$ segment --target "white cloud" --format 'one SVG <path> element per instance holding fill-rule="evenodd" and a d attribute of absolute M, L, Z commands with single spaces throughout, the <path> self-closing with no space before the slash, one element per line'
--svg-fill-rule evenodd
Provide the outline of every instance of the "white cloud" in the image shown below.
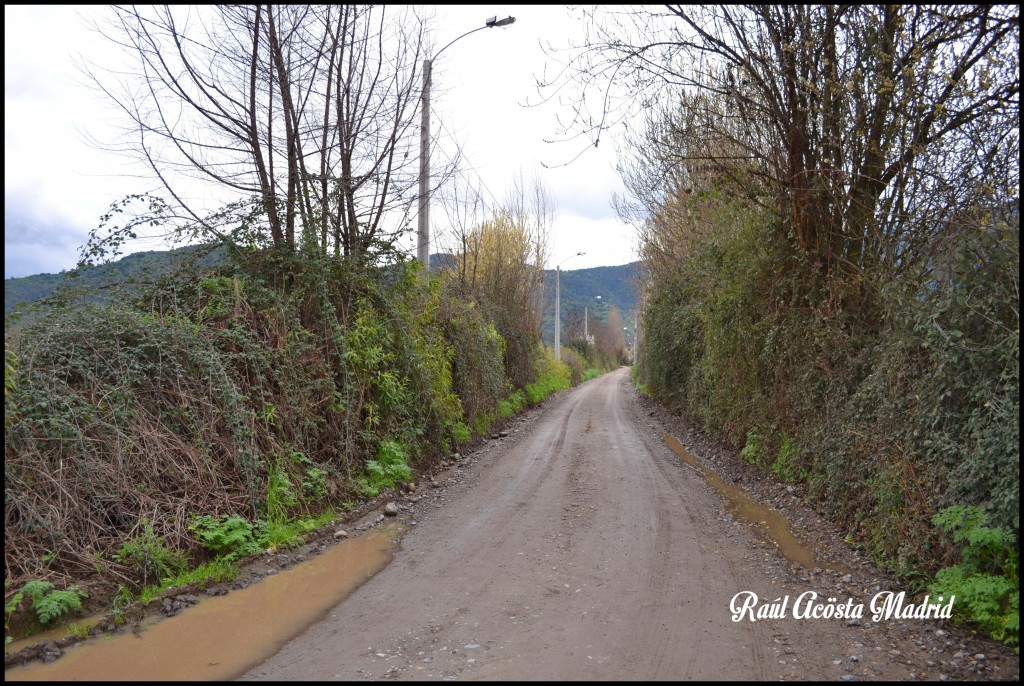
<path fill-rule="evenodd" d="M 437 6 L 434 36 L 435 50 L 494 15 L 517 17 L 513 26 L 482 30 L 451 45 L 434 64 L 431 128 L 441 136 L 440 146 L 451 152 L 454 138 L 463 147 L 470 176 L 481 178 L 489 197 L 504 198 L 517 174 L 538 174 L 553 195 L 559 210 L 553 241 L 552 265 L 588 245 L 586 258 L 575 258 L 568 266 L 579 268 L 628 262 L 634 259 L 632 231 L 617 219 L 610 203 L 612 193 L 622 190 L 615 172 L 612 140 L 603 141 L 599 149 L 589 148 L 572 164 L 557 167 L 586 147 L 586 142 L 549 144 L 543 141 L 557 136 L 558 101 L 532 108 L 521 105 L 537 101 L 536 79 L 546 68 L 540 43 L 562 44 L 580 37 L 582 25 L 561 6 L 492 7 Z M 24 226 L 8 226 L 5 235 L 5 275 L 26 269 L 54 272 L 74 266 L 78 247 L 114 200 L 153 186 L 133 177 L 125 159 L 89 146 L 81 132 L 110 139 L 111 111 L 95 92 L 84 86 L 72 60 L 78 55 L 107 64 L 119 53 L 82 21 L 110 12 L 106 7 L 71 7 L 5 6 L 5 203 L 16 197 L 20 214 L 32 222 L 32 239 Z M 431 219 L 438 222 L 444 214 L 435 209 Z"/>

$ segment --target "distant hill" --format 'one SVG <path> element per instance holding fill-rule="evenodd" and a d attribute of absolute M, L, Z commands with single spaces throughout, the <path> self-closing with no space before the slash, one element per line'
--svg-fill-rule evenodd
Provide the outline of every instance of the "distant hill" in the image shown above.
<path fill-rule="evenodd" d="M 560 275 L 560 296 L 563 324 L 572 306 L 588 307 L 591 316 L 602 321 L 606 319 L 608 308 L 613 305 L 617 307 L 625 323 L 631 325 L 637 308 L 637 292 L 640 262 L 624 265 L 574 270 L 561 270 Z M 176 261 L 187 258 L 195 248 L 184 247 L 170 251 L 151 251 L 135 253 L 108 264 L 84 270 L 80 278 L 81 284 L 88 287 L 97 287 L 144 275 L 154 276 L 171 268 Z M 33 302 L 49 295 L 68 278 L 68 272 L 5 279 L 5 314 L 10 313 L 17 304 Z M 555 270 L 544 270 L 545 304 L 542 331 L 543 339 L 549 344 L 553 341 L 554 323 Z M 454 255 L 439 253 L 430 256 L 431 270 L 436 271 L 455 264 Z M 203 262 L 213 261 L 214 257 L 209 255 Z"/>
<path fill-rule="evenodd" d="M 172 268 L 179 262 L 191 257 L 196 248 L 190 245 L 173 250 L 165 251 L 145 251 L 131 254 L 111 263 L 84 269 L 78 279 L 78 284 L 85 288 L 98 288 L 111 285 L 135 277 L 148 276 L 153 277 L 165 272 Z M 69 278 L 69 271 L 64 271 L 54 274 L 50 273 L 5 279 L 5 315 L 11 313 L 18 304 L 34 302 L 48 296 Z M 217 260 L 215 252 L 202 259 L 201 264 L 209 264 Z M 91 300 L 101 300 L 102 296 L 91 296 Z"/>
<path fill-rule="evenodd" d="M 638 288 L 641 262 L 635 262 L 625 265 L 599 267 L 574 270 L 560 270 L 560 307 L 563 324 L 574 306 L 589 308 L 589 316 L 600 321 L 606 321 L 608 309 L 613 305 L 618 309 L 625 324 L 632 326 L 637 308 Z M 550 345 L 554 338 L 555 270 L 544 270 L 545 303 L 542 325 L 542 339 Z M 439 271 L 446 268 L 454 268 L 457 259 L 455 255 L 439 253 L 430 256 L 431 271 Z"/>
<path fill-rule="evenodd" d="M 563 326 L 568 312 L 575 306 L 588 308 L 590 316 L 602 321 L 606 320 L 608 309 L 613 305 L 619 310 L 623 323 L 632 326 L 637 308 L 641 262 L 634 262 L 625 265 L 598 267 L 575 270 L 561 270 L 559 278 L 560 290 L 560 308 Z M 542 327 L 542 339 L 550 345 L 554 339 L 555 270 L 544 270 L 544 278 L 546 302 Z"/>

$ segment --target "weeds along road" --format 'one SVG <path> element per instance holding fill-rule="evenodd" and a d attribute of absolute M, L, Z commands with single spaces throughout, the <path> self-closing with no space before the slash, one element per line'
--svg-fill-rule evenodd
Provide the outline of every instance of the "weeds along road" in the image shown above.
<path fill-rule="evenodd" d="M 834 660 L 849 628 L 840 620 L 733 622 L 728 605 L 738 591 L 753 591 L 766 600 L 807 590 L 807 586 L 786 589 L 767 572 L 765 557 L 779 555 L 745 529 L 739 535 L 722 521 L 721 501 L 691 468 L 683 466 L 641 413 L 625 368 L 560 394 L 529 415 L 533 421 L 472 465 L 463 483 L 447 488 L 445 506 L 428 512 L 404 538 L 393 562 L 308 630 L 242 679 L 359 679 L 363 678 L 480 679 L 717 679 L 838 678 Z M 875 676 L 908 677 L 877 666 Z"/>

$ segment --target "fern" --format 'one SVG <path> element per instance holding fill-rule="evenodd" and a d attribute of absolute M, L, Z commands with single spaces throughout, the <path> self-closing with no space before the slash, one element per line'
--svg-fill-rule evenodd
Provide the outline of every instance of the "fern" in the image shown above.
<path fill-rule="evenodd" d="M 82 607 L 81 599 L 87 595 L 78 586 L 73 585 L 64 590 L 53 590 L 33 602 L 33 607 L 39 620 L 43 624 L 48 624 L 66 614 L 80 611 Z"/>
<path fill-rule="evenodd" d="M 1019 589 L 1018 566 L 1014 535 L 1005 529 L 987 526 L 988 516 L 978 507 L 958 505 L 943 510 L 933 518 L 932 523 L 953 536 L 954 542 L 965 543 L 960 564 L 940 570 L 930 588 L 931 592 L 949 597 L 955 595 L 954 615 L 959 619 L 976 622 L 991 633 L 992 637 L 1013 646 L 1019 645 Z"/>
<path fill-rule="evenodd" d="M 378 460 L 369 460 L 366 464 L 367 475 L 359 479 L 364 492 L 372 496 L 377 495 L 381 489 L 393 486 L 397 482 L 410 480 L 413 476 L 413 472 L 406 462 L 406 452 L 402 444 L 393 440 L 385 440 L 378 446 Z"/>
<path fill-rule="evenodd" d="M 22 594 L 27 595 L 32 599 L 34 605 L 38 602 L 49 592 L 54 588 L 53 584 L 46 581 L 37 580 L 26 583 L 21 592 Z"/>
<path fill-rule="evenodd" d="M 28 582 L 10 603 L 5 603 L 5 612 L 8 616 L 16 610 L 22 598 L 27 595 L 31 598 L 33 608 L 40 623 L 45 625 L 50 623 L 66 614 L 82 610 L 81 599 L 88 595 L 76 585 L 69 586 L 66 590 L 55 590 L 54 585 L 46 581 L 37 580 Z"/>
<path fill-rule="evenodd" d="M 761 449 L 762 437 L 753 431 L 747 433 L 747 438 L 745 446 L 740 452 L 741 457 L 747 462 L 751 464 L 757 464 L 759 459 L 759 454 Z"/>
<path fill-rule="evenodd" d="M 253 525 L 241 516 L 218 518 L 206 515 L 195 515 L 188 528 L 207 550 L 230 561 L 259 553 L 261 549 L 255 540 Z"/>

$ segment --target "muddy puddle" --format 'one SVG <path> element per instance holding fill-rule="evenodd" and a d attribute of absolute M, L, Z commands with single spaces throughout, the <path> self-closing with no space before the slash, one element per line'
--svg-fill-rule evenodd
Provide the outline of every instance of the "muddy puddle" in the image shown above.
<path fill-rule="evenodd" d="M 736 519 L 759 528 L 776 546 L 787 560 L 809 569 L 816 567 L 849 574 L 850 570 L 839 564 L 820 561 L 816 559 L 811 549 L 806 546 L 791 532 L 788 521 L 782 513 L 759 502 L 750 496 L 744 489 L 726 482 L 712 469 L 699 462 L 676 438 L 667 433 L 663 437 L 665 442 L 685 464 L 697 470 L 707 483 L 727 499 L 727 507 Z"/>
<path fill-rule="evenodd" d="M 5 653 L 18 653 L 23 649 L 36 644 L 41 640 L 56 640 L 64 638 L 73 633 L 75 628 L 90 628 L 101 622 L 105 615 L 101 613 L 87 617 L 74 620 L 34 634 L 26 638 L 15 640 L 5 647 Z"/>
<path fill-rule="evenodd" d="M 66 648 L 64 656 L 52 663 L 35 663 L 5 670 L 5 680 L 90 681 L 128 680 L 135 681 L 168 680 L 224 680 L 234 678 L 274 654 L 282 645 L 314 623 L 391 561 L 403 528 L 397 523 L 339 543 L 313 558 L 227 595 L 206 598 L 174 617 L 158 620 L 138 635 L 131 633 L 95 638 Z"/>

